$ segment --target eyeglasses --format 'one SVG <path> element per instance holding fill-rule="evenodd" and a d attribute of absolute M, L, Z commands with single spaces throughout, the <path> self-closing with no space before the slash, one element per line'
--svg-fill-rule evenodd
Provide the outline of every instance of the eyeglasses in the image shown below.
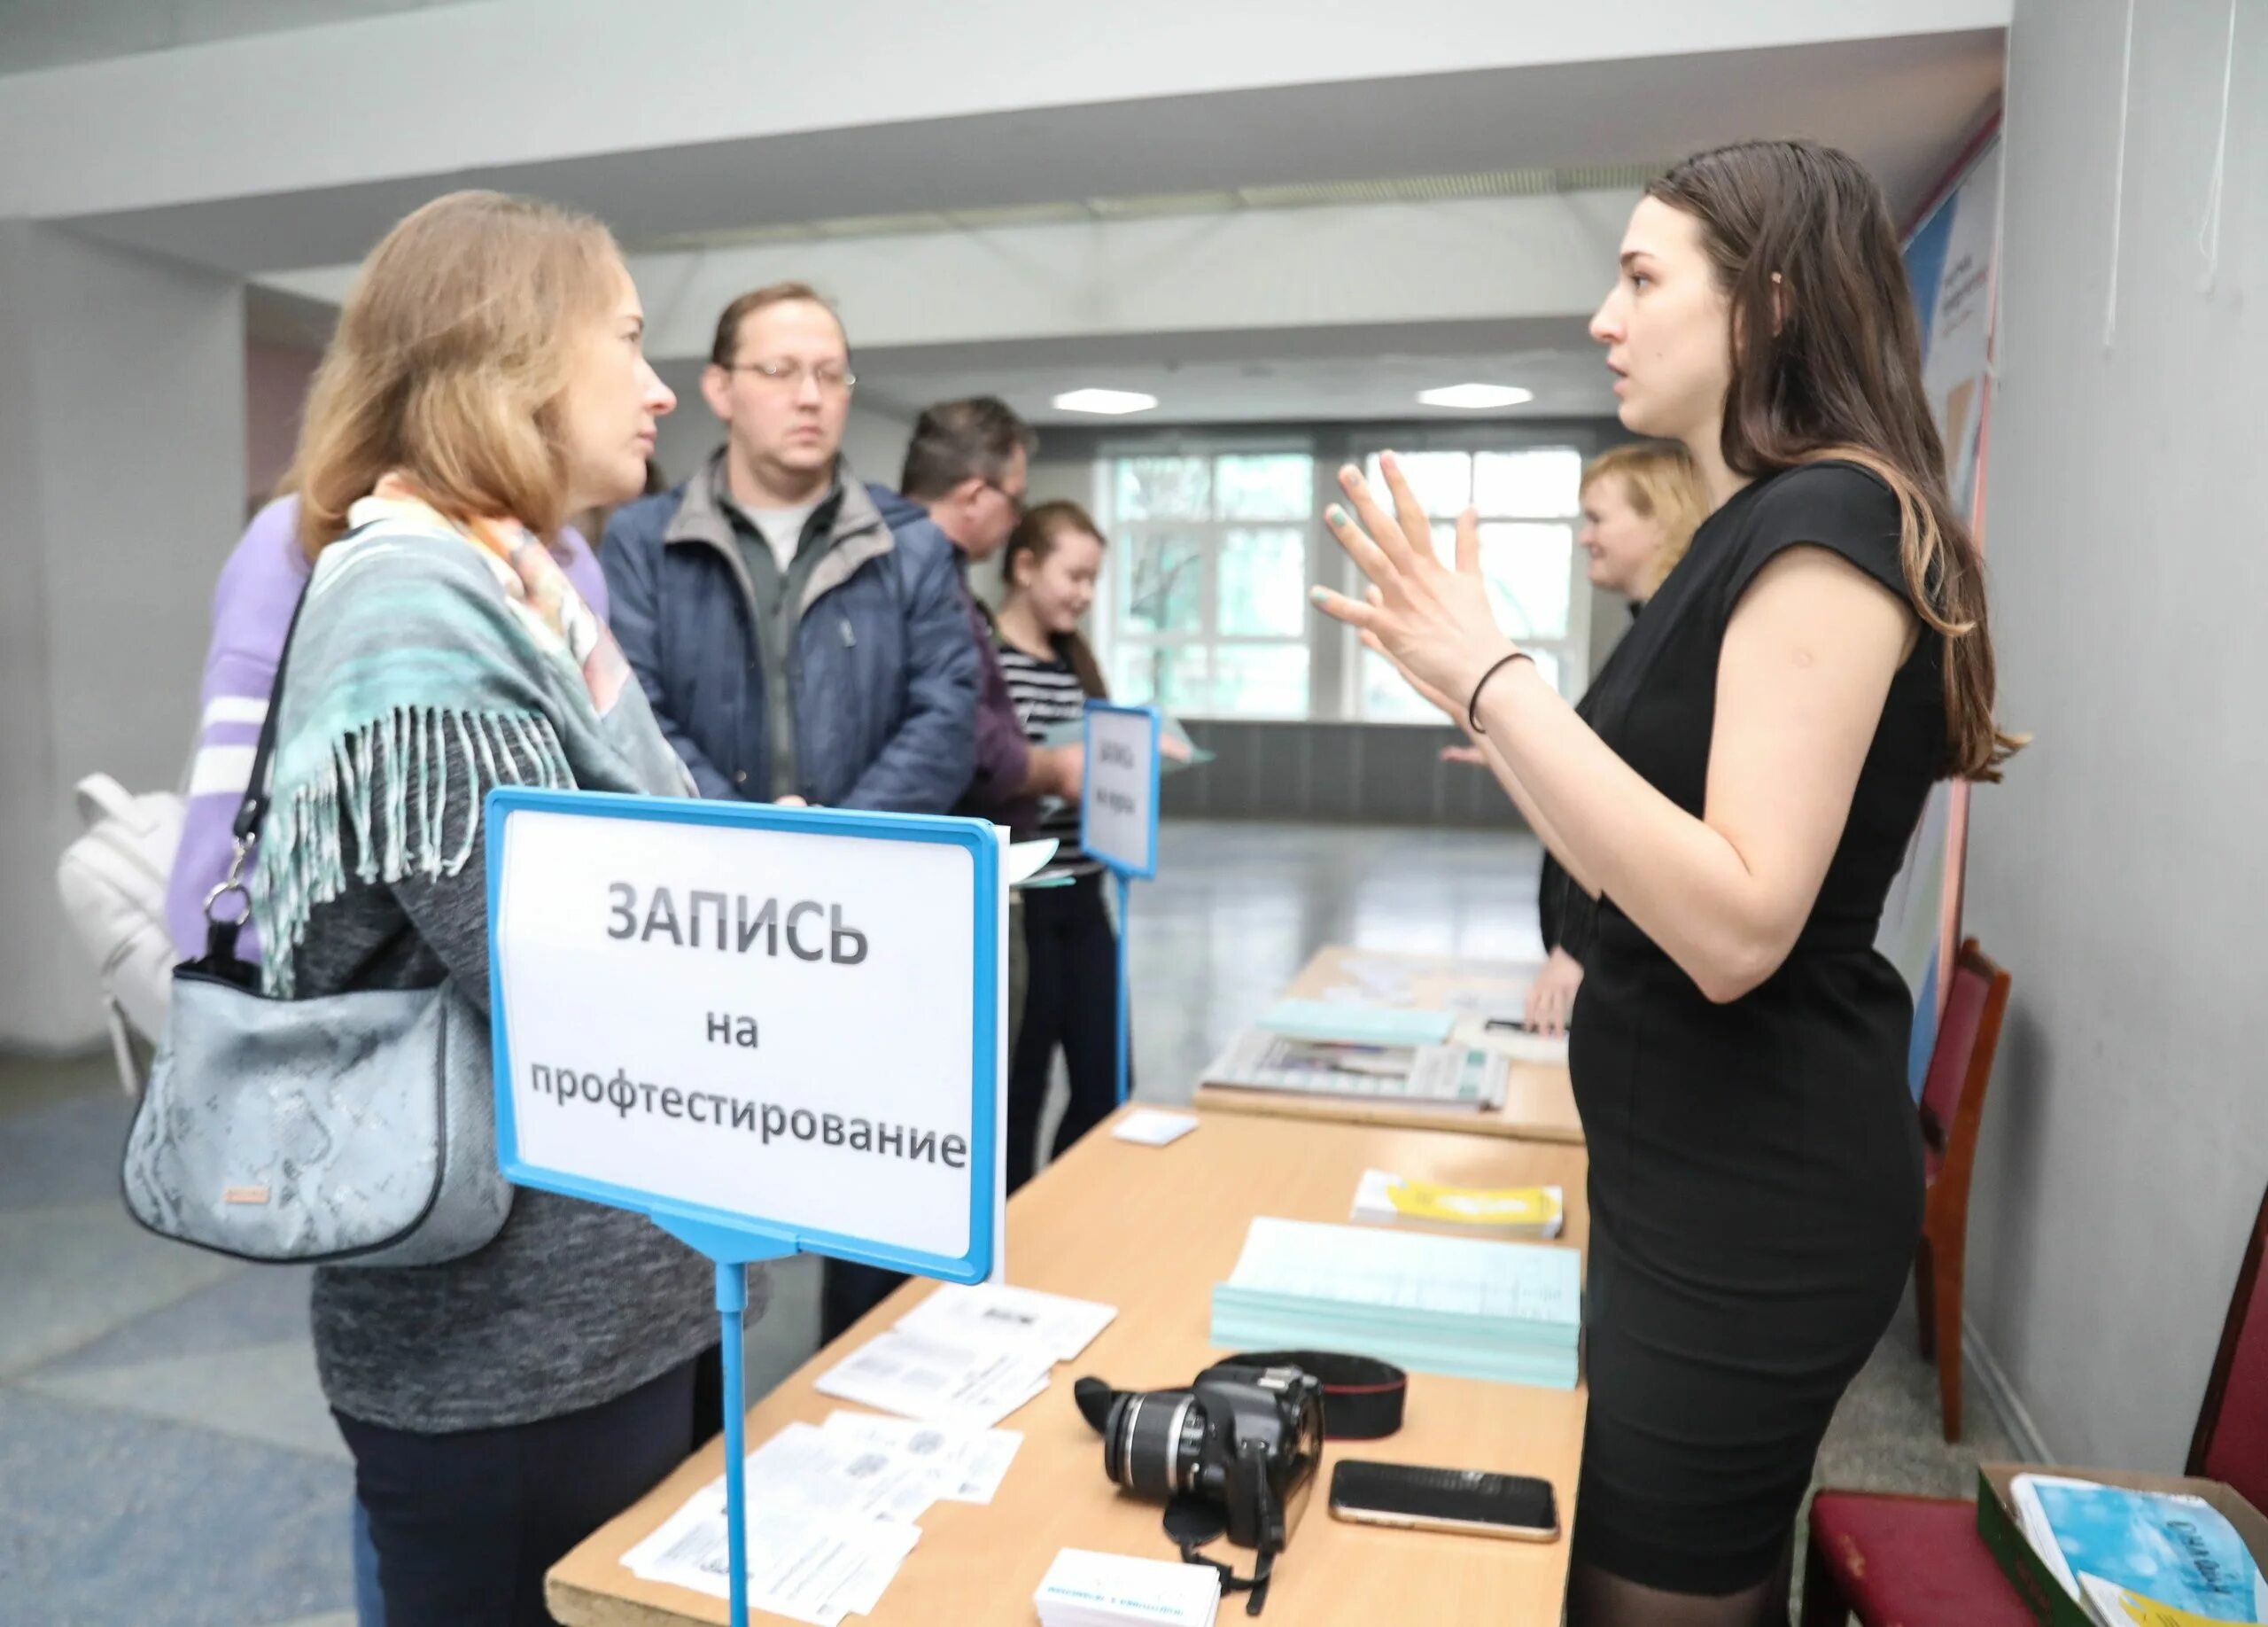
<path fill-rule="evenodd" d="M 1028 496 L 1024 494 L 1011 493 L 997 481 L 987 479 L 982 481 L 983 486 L 998 493 L 1008 505 L 1013 514 L 1020 520 L 1028 510 Z"/>
<path fill-rule="evenodd" d="M 769 360 L 724 364 L 727 372 L 753 371 L 769 385 L 796 390 L 807 376 L 813 380 L 823 394 L 848 393 L 855 387 L 856 377 L 845 368 L 830 363 L 820 363 L 808 368 L 796 362 Z"/>

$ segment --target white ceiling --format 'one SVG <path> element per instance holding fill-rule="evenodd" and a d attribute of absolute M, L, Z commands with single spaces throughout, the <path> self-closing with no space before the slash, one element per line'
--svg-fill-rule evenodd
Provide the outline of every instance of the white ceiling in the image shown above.
<path fill-rule="evenodd" d="M 351 263 L 391 220 L 447 185 L 483 183 L 544 195 L 599 213 L 632 248 L 676 249 L 689 276 L 732 260 L 734 241 L 763 235 L 768 275 L 796 275 L 847 240 L 866 242 L 919 293 L 889 331 L 906 342 L 858 351 L 863 403 L 902 415 L 948 396 L 997 393 L 1037 423 L 1107 421 L 1056 414 L 1053 394 L 1092 385 L 1148 391 L 1162 407 L 1121 424 L 1473 416 L 1418 405 L 1419 389 L 1470 381 L 1522 385 L 1537 399 L 1503 416 L 1584 416 L 1611 413 L 1614 404 L 1573 292 L 1546 319 L 1440 322 L 1436 289 L 1412 277 L 1404 308 L 1282 318 L 1364 324 L 1255 331 L 1251 315 L 1205 310 L 1200 276 L 1173 320 L 1205 332 L 1107 332 L 1107 315 L 1142 303 L 1121 296 L 1160 268 L 1138 257 L 1078 288 L 1098 332 L 1065 335 L 1060 320 L 1015 326 L 1036 273 L 1011 258 L 998 211 L 1031 210 L 1034 217 L 1150 218 L 1153 209 L 1231 210 L 1293 201 L 1267 189 L 1318 188 L 1315 201 L 1345 203 L 1344 187 L 1418 176 L 1453 197 L 1460 178 L 1551 170 L 1639 165 L 1747 136 L 1802 136 L 1845 147 L 1873 168 L 1900 215 L 1915 210 L 1999 97 L 2003 31 L 1967 27 L 1946 32 L 1240 90 L 1003 111 L 583 156 L 108 213 L 73 222 L 95 235 L 252 274 Z M 946 303 L 998 315 L 983 344 L 929 343 Z M 261 298 L 267 322 L 304 333 L 322 316 L 313 301 Z M 1283 269 L 1287 290 L 1314 283 L 1312 261 Z M 1471 305 L 1471 315 L 1511 312 L 1514 301 Z M 1511 259 L 1485 262 L 1489 277 L 1511 277 Z M 322 284 L 320 272 L 296 280 L 300 294 Z M 1565 253 L 1538 239 L 1528 258 Z M 669 368 L 682 392 L 695 369 Z M 990 255 L 998 276 L 969 272 Z M 1073 279 L 1050 269 L 1057 292 Z"/>
<path fill-rule="evenodd" d="M 1255 335 L 1150 336 L 1137 342 L 1061 339 L 1005 346 L 903 348 L 857 354 L 859 401 L 867 408 L 909 417 L 931 401 L 973 394 L 998 394 L 1033 424 L 1123 424 L 1497 417 L 1583 417 L 1610 416 L 1616 408 L 1599 349 L 1571 322 L 1413 324 L 1395 330 L 1311 330 Z M 1513 384 L 1536 393 L 1529 404 L 1483 414 L 1424 407 L 1415 398 L 1420 390 L 1464 382 Z M 1158 409 L 1115 420 L 1055 410 L 1052 398 L 1068 390 L 1097 386 L 1145 392 L 1161 399 Z M 689 383 L 696 369 L 677 369 L 672 384 Z"/>
<path fill-rule="evenodd" d="M 937 400 L 977 393 L 998 394 L 1034 424 L 1285 422 L 1401 418 L 1593 417 L 1611 416 L 1617 406 L 1599 354 L 1532 352 L 1448 361 L 1394 355 L 1333 362 L 1299 358 L 1234 363 L 1193 363 L 861 373 L 860 390 L 870 404 L 904 416 Z M 1480 413 L 1421 406 L 1415 398 L 1419 391 L 1466 382 L 1518 385 L 1536 393 L 1532 403 Z M 1089 386 L 1142 392 L 1160 398 L 1157 410 L 1115 419 L 1058 411 L 1049 404 L 1057 394 Z"/>
<path fill-rule="evenodd" d="M 600 214 L 630 246 L 795 222 L 1055 205 L 1090 199 L 1544 167 L 1644 164 L 1744 136 L 1800 135 L 1839 144 L 1870 165 L 1899 209 L 1913 207 L 1999 93 L 2002 31 L 1971 31 L 1231 91 L 1012 111 L 478 167 L 68 217 L 89 235 L 245 273 L 353 262 L 400 215 L 451 186 L 485 185 L 544 197 Z"/>

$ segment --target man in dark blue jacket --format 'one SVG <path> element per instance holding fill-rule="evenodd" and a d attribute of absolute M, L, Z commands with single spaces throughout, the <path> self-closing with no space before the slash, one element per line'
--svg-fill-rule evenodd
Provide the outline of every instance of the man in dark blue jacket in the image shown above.
<path fill-rule="evenodd" d="M 950 810 L 973 779 L 979 659 L 971 644 L 951 545 L 921 511 L 853 478 L 840 451 L 853 385 L 846 339 L 833 312 L 808 285 L 784 283 L 742 296 L 724 311 L 701 389 L 726 428 L 726 445 L 680 488 L 625 505 L 607 525 L 601 559 L 612 601 L 612 627 L 667 735 L 707 797 L 920 813 Z"/>

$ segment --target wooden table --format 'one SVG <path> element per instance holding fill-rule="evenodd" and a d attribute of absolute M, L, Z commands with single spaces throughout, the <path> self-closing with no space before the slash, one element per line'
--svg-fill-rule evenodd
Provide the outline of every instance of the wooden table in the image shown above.
<path fill-rule="evenodd" d="M 1505 1099 L 1500 1106 L 1480 1111 L 1284 1091 L 1240 1089 L 1200 1084 L 1192 1096 L 1197 1107 L 1214 1111 L 1391 1127 L 1434 1129 L 1531 1140 L 1580 1144 L 1585 1140 L 1565 1065 L 1514 1061 L 1508 1065 Z M 1508 990 L 1526 984 L 1535 967 L 1457 960 L 1332 946 L 1318 952 L 1284 993 L 1286 999 L 1322 1000 L 1335 989 L 1367 986 L 1355 969 L 1366 963 L 1399 968 L 1407 995 L 1381 1002 L 1440 1009 L 1452 989 L 1477 985 Z"/>
<path fill-rule="evenodd" d="M 1017 1284 L 1113 1303 L 1120 1313 L 1076 1363 L 1058 1365 L 1052 1387 L 1004 1422 L 1025 1440 L 992 1505 L 938 1504 L 920 1519 L 923 1537 L 869 1619 L 877 1627 L 1031 1623 L 1031 1596 L 1058 1550 L 1069 1545 L 1170 1560 L 1158 1506 L 1120 1495 L 1103 1475 L 1101 1442 L 1075 1410 L 1071 1381 L 1091 1373 L 1124 1388 L 1179 1387 L 1222 1353 L 1208 1343 L 1210 1288 L 1229 1276 L 1254 1215 L 1344 1222 L 1361 1172 L 1374 1164 L 1411 1176 L 1473 1185 L 1557 1183 L 1568 1192 L 1565 1242 L 1581 1248 L 1588 1239 L 1582 1150 L 1563 1146 L 1208 1113 L 1196 1130 L 1164 1149 L 1119 1142 L 1100 1127 L 1016 1196 L 1008 1208 L 1009 1277 Z M 1405 1428 L 1387 1440 L 1330 1445 L 1310 1507 L 1278 1564 L 1262 1623 L 1557 1623 L 1566 1584 L 1568 1543 L 1534 1544 L 1359 1527 L 1331 1519 L 1323 1490 L 1340 1455 L 1534 1474 L 1554 1483 L 1565 1531 L 1572 1531 L 1587 1395 L 1412 1374 Z M 720 1440 L 697 1454 L 645 1499 L 592 1537 L 549 1573 L 548 1605 L 569 1627 L 648 1627 L 726 1621 L 725 1600 L 633 1576 L 618 1559 L 723 1468 Z M 792 1420 L 819 1422 L 839 1404 L 813 1391 L 812 1382 L 846 1351 L 905 1314 L 933 1285 L 910 1283 L 757 1405 L 748 1417 L 751 1450 Z M 1211 1549 L 1248 1575 L 1253 1554 L 1222 1543 Z M 1241 1602 L 1223 1600 L 1221 1621 L 1243 1621 Z"/>

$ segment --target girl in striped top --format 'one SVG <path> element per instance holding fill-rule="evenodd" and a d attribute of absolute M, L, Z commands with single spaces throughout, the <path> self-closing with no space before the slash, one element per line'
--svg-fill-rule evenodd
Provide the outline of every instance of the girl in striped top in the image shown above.
<path fill-rule="evenodd" d="M 1062 844 L 1048 870 L 1073 877 L 1068 884 L 1028 891 L 1021 910 L 1030 969 L 1024 1011 L 1011 1062 L 1006 1179 L 1012 1193 L 1034 1173 L 1039 1125 L 1056 1049 L 1065 1053 L 1071 1097 L 1050 1156 L 1059 1156 L 1113 1109 L 1115 1094 L 1117 944 L 1097 865 L 1080 848 L 1077 801 L 1051 797 L 1042 806 L 1038 832 Z M 1057 501 L 1034 508 L 1019 522 L 1003 553 L 1005 596 L 995 624 L 998 659 L 1020 720 L 1035 744 L 1059 726 L 1082 718 L 1087 698 L 1107 695 L 1099 667 L 1077 626 L 1094 598 L 1105 542 L 1091 518 L 1077 504 Z"/>

